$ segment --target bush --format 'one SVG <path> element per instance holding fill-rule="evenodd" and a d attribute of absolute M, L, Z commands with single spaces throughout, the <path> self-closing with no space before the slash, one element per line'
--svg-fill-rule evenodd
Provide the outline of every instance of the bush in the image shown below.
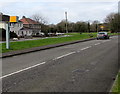
<path fill-rule="evenodd" d="M 0 28 L 0 40 L 6 40 L 6 30 L 2 28 Z M 13 32 L 10 32 L 10 38 L 18 38 L 17 34 Z"/>
<path fill-rule="evenodd" d="M 6 30 L 2 28 L 0 28 L 0 40 L 5 40 L 6 38 Z"/>
<path fill-rule="evenodd" d="M 18 38 L 17 34 L 13 32 L 10 32 L 10 38 Z"/>

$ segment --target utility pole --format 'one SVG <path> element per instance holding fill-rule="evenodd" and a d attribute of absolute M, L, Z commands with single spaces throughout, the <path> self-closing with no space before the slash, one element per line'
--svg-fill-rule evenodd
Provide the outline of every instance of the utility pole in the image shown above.
<path fill-rule="evenodd" d="M 118 32 L 120 32 L 120 17 L 119 19 L 120 15 L 120 0 L 118 3 Z"/>
<path fill-rule="evenodd" d="M 118 13 L 120 16 L 120 0 L 118 3 Z"/>
<path fill-rule="evenodd" d="M 67 12 L 65 12 L 66 22 L 66 33 L 68 33 L 68 26 L 67 21 L 68 23 L 67 18 Z"/>

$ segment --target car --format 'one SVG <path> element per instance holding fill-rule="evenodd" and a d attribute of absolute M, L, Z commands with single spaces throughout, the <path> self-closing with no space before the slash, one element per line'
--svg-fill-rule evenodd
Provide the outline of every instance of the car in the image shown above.
<path fill-rule="evenodd" d="M 98 32 L 97 36 L 97 40 L 100 39 L 109 39 L 109 36 L 107 32 Z"/>

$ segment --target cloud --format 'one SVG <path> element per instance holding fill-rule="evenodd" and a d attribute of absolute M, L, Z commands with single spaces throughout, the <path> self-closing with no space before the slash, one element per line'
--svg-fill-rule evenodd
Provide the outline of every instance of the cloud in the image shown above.
<path fill-rule="evenodd" d="M 96 3 L 95 0 L 84 0 L 83 2 L 80 0 L 61 0 L 29 0 L 29 3 L 28 0 L 22 0 L 22 2 L 19 0 L 9 0 L 9 2 L 1 2 L 0 5 L 0 11 L 6 14 L 16 16 L 22 17 L 24 15 L 28 17 L 36 13 L 38 13 L 45 17 L 49 19 L 49 23 L 57 23 L 62 20 L 65 19 L 65 11 L 69 12 L 68 13 L 68 17 L 69 21 L 70 21 L 74 22 L 82 20 L 84 21 L 93 20 L 98 20 L 103 21 L 103 20 L 106 16 L 107 15 L 112 12 L 117 12 L 117 6 L 118 0 L 109 0 L 109 3 L 108 0 L 96 0 Z"/>
<path fill-rule="evenodd" d="M 23 0 L 25 1 L 21 1 L 24 2 L 108 2 L 108 0 Z M 22 2 L 19 0 L 12 0 L 6 1 L 0 0 L 0 2 Z M 109 0 L 109 2 L 118 2 L 120 0 Z"/>

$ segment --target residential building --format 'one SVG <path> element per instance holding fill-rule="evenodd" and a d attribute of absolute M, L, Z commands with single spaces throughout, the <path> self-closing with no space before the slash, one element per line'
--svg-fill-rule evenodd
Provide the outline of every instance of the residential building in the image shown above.
<path fill-rule="evenodd" d="M 19 21 L 15 23 L 10 23 L 10 31 L 16 33 L 18 37 L 24 36 L 25 35 L 21 33 L 21 29 L 23 28 L 23 23 L 20 21 Z"/>
<path fill-rule="evenodd" d="M 23 33 L 27 35 L 33 35 L 31 36 L 35 35 L 39 35 L 41 32 L 41 27 L 40 23 L 37 22 L 29 18 L 26 18 L 24 15 L 23 17 L 20 21 L 23 23 L 23 27 L 20 31 Z"/>

